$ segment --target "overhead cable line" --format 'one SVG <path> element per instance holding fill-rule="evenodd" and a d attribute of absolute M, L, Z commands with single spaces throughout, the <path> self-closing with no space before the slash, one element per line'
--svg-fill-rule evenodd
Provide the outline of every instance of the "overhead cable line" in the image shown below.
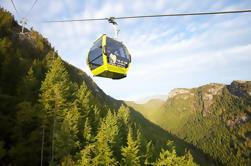
<path fill-rule="evenodd" d="M 34 1 L 31 7 L 28 11 L 25 16 L 20 15 L 21 18 L 20 21 L 19 21 L 22 27 L 21 33 L 23 34 L 24 32 L 24 28 L 26 24 L 27 26 L 28 18 L 28 17 L 30 13 L 36 4 L 38 0 L 34 0 Z M 19 14 L 19 13 L 13 0 L 11 0 L 11 2 L 17 14 L 18 16 Z"/>
<path fill-rule="evenodd" d="M 13 5 L 14 9 L 18 15 L 19 13 L 13 0 L 11 0 L 12 5 Z"/>
<path fill-rule="evenodd" d="M 28 16 L 36 4 L 38 0 L 35 0 L 32 5 L 29 11 L 27 12 L 26 17 L 28 17 Z"/>
<path fill-rule="evenodd" d="M 100 21 L 107 20 L 107 21 L 111 18 L 118 20 L 121 19 L 131 19 L 148 18 L 165 17 L 170 17 L 187 16 L 194 16 L 209 15 L 213 15 L 228 14 L 245 13 L 250 13 L 251 11 L 251 9 L 247 9 L 245 10 L 237 10 L 225 11 L 207 12 L 202 12 L 188 13 L 184 13 L 168 14 L 150 15 L 146 15 L 128 16 L 116 17 L 102 18 L 78 19 L 60 20 L 54 20 L 44 21 L 44 23 L 48 23 L 65 22 L 77 22 L 94 21 Z"/>

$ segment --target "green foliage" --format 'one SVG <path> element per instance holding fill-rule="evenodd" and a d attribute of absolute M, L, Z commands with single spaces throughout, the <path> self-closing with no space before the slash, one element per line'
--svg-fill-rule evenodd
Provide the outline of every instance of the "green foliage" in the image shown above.
<path fill-rule="evenodd" d="M 132 134 L 132 129 L 130 128 L 128 133 L 127 140 L 127 146 L 122 148 L 121 150 L 123 158 L 122 160 L 122 164 L 126 166 L 139 166 L 140 164 L 140 158 L 138 152 L 139 154 L 139 150 L 138 141 L 134 140 Z"/>
<path fill-rule="evenodd" d="M 24 78 L 23 78 L 18 87 L 17 92 L 20 97 L 21 98 L 25 101 L 31 101 L 34 103 L 37 101 L 38 97 L 39 91 L 41 84 L 39 80 L 42 78 L 42 73 L 40 65 L 40 62 L 39 62 L 35 60 L 32 65 L 28 71 L 28 72 Z"/>
<path fill-rule="evenodd" d="M 80 153 L 81 155 L 81 157 L 78 163 L 79 163 L 80 166 L 87 166 L 91 165 L 92 161 L 91 154 L 91 152 L 95 146 L 93 145 L 88 145 L 83 149 L 82 149 Z"/>
<path fill-rule="evenodd" d="M 4 147 L 4 142 L 2 141 L 0 141 L 0 160 L 5 156 L 6 152 L 5 148 Z"/>
<path fill-rule="evenodd" d="M 155 150 L 154 149 L 154 145 L 153 147 L 152 141 L 149 141 L 146 145 L 146 153 L 144 157 L 145 157 L 144 165 L 145 164 L 146 165 L 150 165 L 153 161 L 153 154 Z"/>
<path fill-rule="evenodd" d="M 55 152 L 56 158 L 62 158 L 62 157 L 67 155 L 67 154 L 76 152 L 76 151 L 79 147 L 79 141 L 77 137 L 78 131 L 78 122 L 79 114 L 78 110 L 76 106 L 74 107 L 73 105 L 73 108 L 67 112 L 61 125 L 60 129 L 56 130 L 55 133 Z"/>
<path fill-rule="evenodd" d="M 39 144 L 40 140 L 40 127 L 42 119 L 41 111 L 40 113 L 39 110 L 39 106 L 35 105 L 33 105 L 29 102 L 22 102 L 17 105 L 17 110 L 15 121 L 15 126 L 13 129 L 12 140 L 15 141 L 9 152 L 10 156 L 14 160 L 13 164 L 27 163 L 27 165 L 32 165 L 33 161 L 35 163 L 39 161 L 40 147 L 33 143 L 38 142 Z M 21 156 L 26 156 L 28 157 L 23 157 Z"/>
<path fill-rule="evenodd" d="M 223 165 L 236 166 L 241 165 L 243 166 L 250 165 L 251 161 L 249 156 L 251 155 L 250 148 L 250 134 L 251 129 L 250 120 L 250 96 L 248 96 L 248 92 L 250 91 L 251 83 L 250 81 L 244 82 L 238 82 L 234 81 L 231 85 L 227 86 L 216 84 L 207 85 L 197 88 L 191 89 L 185 93 L 177 94 L 171 97 L 156 111 L 148 118 L 168 131 L 174 134 L 181 139 L 191 144 L 200 149 L 207 154 L 209 159 L 214 160 L 215 163 Z M 141 111 L 142 113 L 148 115 L 148 112 Z"/>
<path fill-rule="evenodd" d="M 98 146 L 95 149 L 95 158 L 94 156 L 92 164 L 95 165 L 99 165 L 110 166 L 117 165 L 117 161 L 113 158 L 113 155 L 111 150 L 107 142 L 103 142 L 105 141 L 100 139 L 102 139 L 101 137 L 97 142 L 96 146 Z"/>
<path fill-rule="evenodd" d="M 67 103 L 66 101 L 71 99 L 72 98 L 72 94 L 73 92 L 71 88 L 72 85 L 69 79 L 69 76 L 60 58 L 57 58 L 48 72 L 45 79 L 42 83 L 41 90 L 41 97 L 40 95 L 41 100 L 40 100 L 48 114 L 52 114 L 52 112 L 56 107 L 57 111 L 63 111 L 61 110 L 68 108 Z"/>
<path fill-rule="evenodd" d="M 87 144 L 91 142 L 92 142 L 93 138 L 92 133 L 92 129 L 90 125 L 90 123 L 88 117 L 87 117 L 85 121 L 83 132 L 83 136 L 84 140 Z"/>
<path fill-rule="evenodd" d="M 155 165 L 158 166 L 167 166 L 165 165 L 172 166 L 196 166 L 198 165 L 194 163 L 192 157 L 190 153 L 188 153 L 184 156 L 180 157 L 178 157 L 175 150 L 173 148 L 170 152 L 170 150 L 162 150 L 162 152 L 160 154 L 159 158 L 156 163 Z"/>
<path fill-rule="evenodd" d="M 64 158 L 60 165 L 63 166 L 74 166 L 75 164 L 75 163 L 72 158 L 73 157 L 69 155 L 65 157 Z"/>
<path fill-rule="evenodd" d="M 111 112 L 110 115 L 108 114 L 105 120 L 102 122 L 97 135 L 97 140 L 95 144 L 95 148 L 94 152 L 95 156 L 93 159 L 93 165 L 116 165 L 117 163 L 117 161 L 113 158 L 113 154 L 111 148 L 108 143 L 113 144 L 117 133 L 116 131 L 117 129 L 116 127 L 111 129 L 111 130 L 107 127 L 114 127 L 109 124 L 110 121 L 108 120 L 111 120 Z"/>
<path fill-rule="evenodd" d="M 1 37 L 5 34 L 6 34 L 10 33 L 13 27 L 13 23 L 14 21 L 13 16 L 6 12 L 1 12 L 5 9 L 0 8 L 0 29 L 1 29 L 0 33 L 0 37 Z"/>

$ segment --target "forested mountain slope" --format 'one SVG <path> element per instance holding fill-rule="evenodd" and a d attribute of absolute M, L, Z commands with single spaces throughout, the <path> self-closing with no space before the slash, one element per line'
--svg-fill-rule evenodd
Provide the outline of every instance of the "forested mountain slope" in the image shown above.
<path fill-rule="evenodd" d="M 25 34 L 20 34 L 21 28 L 10 13 L 0 7 L 0 132 L 0 165 L 112 165 L 187 165 L 191 166 L 196 165 L 191 154 L 183 151 L 188 145 L 147 120 L 143 116 L 127 106 L 122 101 L 118 101 L 106 95 L 85 73 L 62 60 L 50 43 L 37 32 L 25 30 Z M 203 155 L 198 155 L 197 160 L 201 162 L 208 161 L 203 159 Z M 176 155 L 176 147 L 180 154 Z M 197 152 L 195 148 L 193 153 Z M 173 144 L 171 140 L 175 141 Z"/>
<path fill-rule="evenodd" d="M 129 106 L 130 106 L 139 112 L 143 114 L 146 118 L 150 119 L 152 115 L 152 112 L 154 115 L 155 111 L 159 110 L 161 106 L 166 102 L 160 99 L 152 99 L 150 100 L 143 104 L 139 104 L 135 102 L 131 101 L 125 101 L 125 103 Z"/>
<path fill-rule="evenodd" d="M 151 121 L 185 141 L 192 144 L 209 155 L 220 164 L 228 166 L 247 166 L 251 165 L 251 86 L 251 81 L 233 81 L 230 85 L 214 84 L 210 84 L 191 89 L 175 89 L 169 93 L 169 97 L 165 103 L 156 110 L 151 111 L 142 109 L 144 105 L 139 106 L 131 104 L 136 110 L 141 108 L 140 112 Z"/>

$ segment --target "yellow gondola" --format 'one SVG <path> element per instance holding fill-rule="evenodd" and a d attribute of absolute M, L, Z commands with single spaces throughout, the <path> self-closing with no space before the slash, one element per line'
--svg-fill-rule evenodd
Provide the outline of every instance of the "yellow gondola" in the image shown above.
<path fill-rule="evenodd" d="M 116 40 L 107 36 L 108 35 L 104 34 L 102 36 L 95 41 L 88 54 L 87 63 L 91 71 L 94 76 L 103 77 L 114 79 L 121 79 L 127 76 L 127 74 L 131 61 L 131 57 L 127 49 L 123 43 Z"/>

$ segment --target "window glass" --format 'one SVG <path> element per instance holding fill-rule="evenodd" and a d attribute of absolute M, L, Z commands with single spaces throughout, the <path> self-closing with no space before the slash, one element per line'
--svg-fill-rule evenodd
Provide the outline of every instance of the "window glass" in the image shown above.
<path fill-rule="evenodd" d="M 119 42 L 108 37 L 107 38 L 107 51 L 108 55 L 112 53 L 113 54 L 117 56 L 122 57 L 126 59 L 130 59 L 129 58 L 127 54 L 123 44 Z"/>
<path fill-rule="evenodd" d="M 91 62 L 90 61 L 91 69 L 94 69 L 102 65 L 103 64 L 103 60 L 101 55 L 100 57 L 97 58 Z"/>
<path fill-rule="evenodd" d="M 98 48 L 101 48 L 102 40 L 101 38 L 97 40 L 92 47 L 91 50 L 94 50 Z"/>
<path fill-rule="evenodd" d="M 91 69 L 94 69 L 103 64 L 102 51 L 102 46 L 101 48 L 102 40 L 100 39 L 96 41 L 93 46 L 90 50 L 89 54 L 88 59 Z"/>
<path fill-rule="evenodd" d="M 128 59 L 128 58 L 125 52 L 124 47 L 120 47 L 119 50 L 121 58 L 122 57 Z"/>
<path fill-rule="evenodd" d="M 89 61 L 91 62 L 101 56 L 102 58 L 102 49 L 101 48 L 97 48 L 95 49 L 90 51 L 89 56 Z"/>

